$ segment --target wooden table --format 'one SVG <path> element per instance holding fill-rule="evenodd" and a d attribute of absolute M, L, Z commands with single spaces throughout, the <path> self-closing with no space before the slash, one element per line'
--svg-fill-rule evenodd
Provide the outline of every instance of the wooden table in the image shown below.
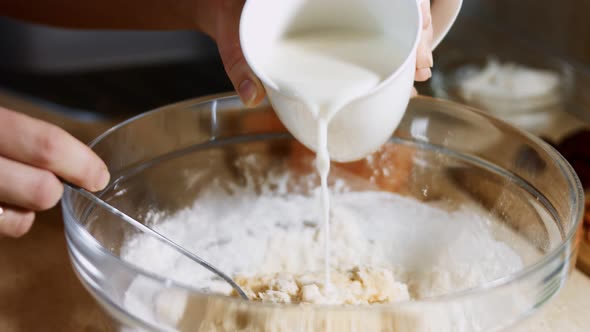
<path fill-rule="evenodd" d="M 0 331 L 6 332 L 53 331 L 102 331 L 106 329 L 103 322 L 105 315 L 77 279 L 70 264 L 66 248 L 60 209 L 56 208 L 49 211 L 39 214 L 32 231 L 23 238 L 17 240 L 4 238 L 0 239 Z M 576 270 L 561 293 L 539 314 L 513 330 L 542 332 L 547 331 L 563 332 L 590 331 L 590 278 Z M 83 141 L 89 141 L 114 123 L 86 123 L 74 120 L 42 110 L 37 106 L 6 94 L 0 93 L 0 105 L 26 113 L 59 125 Z"/>

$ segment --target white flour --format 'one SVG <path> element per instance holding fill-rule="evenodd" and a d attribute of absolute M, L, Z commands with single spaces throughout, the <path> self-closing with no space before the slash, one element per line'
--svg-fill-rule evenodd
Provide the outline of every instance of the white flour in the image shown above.
<path fill-rule="evenodd" d="M 491 99 L 492 101 L 521 100 L 537 100 L 541 99 L 546 105 L 559 99 L 560 90 L 560 77 L 557 73 L 547 70 L 536 69 L 513 63 L 501 63 L 494 59 L 490 59 L 484 68 L 480 70 L 475 68 L 469 67 L 463 68 L 462 77 L 460 84 L 460 92 L 465 99 L 471 101 L 479 101 L 484 102 Z"/>
<path fill-rule="evenodd" d="M 395 194 L 382 192 L 347 192 L 341 182 L 338 189 L 332 189 L 331 254 L 330 268 L 340 271 L 357 267 L 384 268 L 393 271 L 395 280 L 407 284 L 411 298 L 416 299 L 444 294 L 477 286 L 520 269 L 524 265 L 519 255 L 506 245 L 494 238 L 493 222 L 472 211 L 459 211 L 449 212 Z M 193 206 L 170 216 L 152 215 L 154 221 L 162 219 L 155 228 L 231 275 L 253 276 L 262 274 L 285 273 L 297 274 L 323 271 L 325 261 L 323 253 L 324 240 L 318 189 L 310 195 L 287 193 L 288 176 L 286 176 L 271 181 L 259 194 L 251 186 L 231 188 L 231 195 L 223 185 L 212 185 L 204 190 Z M 148 236 L 138 235 L 128 241 L 122 251 L 122 258 L 143 268 L 196 288 L 229 294 L 232 288 L 198 265 L 182 257 Z M 161 310 L 172 311 L 164 315 L 173 323 L 183 315 L 182 298 L 154 299 L 153 290 L 139 277 L 129 286 L 125 299 L 126 309 L 147 319 L 162 315 Z"/>

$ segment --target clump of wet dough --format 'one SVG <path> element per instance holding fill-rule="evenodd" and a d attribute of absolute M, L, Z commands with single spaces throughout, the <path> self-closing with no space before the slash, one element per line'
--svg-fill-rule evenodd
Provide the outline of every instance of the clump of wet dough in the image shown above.
<path fill-rule="evenodd" d="M 287 304 L 291 303 L 314 304 L 336 304 L 355 305 L 389 303 L 411 299 L 406 285 L 396 281 L 392 271 L 385 268 L 363 267 L 357 267 L 344 271 L 334 271 L 332 275 L 331 286 L 325 287 L 322 273 L 289 274 L 281 273 L 273 274 L 237 277 L 236 281 L 244 290 L 250 299 L 256 301 Z"/>

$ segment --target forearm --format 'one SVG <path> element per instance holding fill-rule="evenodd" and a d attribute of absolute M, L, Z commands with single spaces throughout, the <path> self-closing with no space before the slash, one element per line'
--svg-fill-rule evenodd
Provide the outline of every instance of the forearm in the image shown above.
<path fill-rule="evenodd" d="M 67 28 L 98 29 L 146 29 L 161 30 L 184 29 L 196 29 L 203 30 L 203 27 L 215 26 L 205 21 L 214 19 L 213 11 L 209 6 L 214 6 L 217 1 L 190 0 L 95 0 L 83 1 L 61 0 L 41 0 L 35 1 L 17 0 L 0 1 L 0 15 L 36 23 Z"/>

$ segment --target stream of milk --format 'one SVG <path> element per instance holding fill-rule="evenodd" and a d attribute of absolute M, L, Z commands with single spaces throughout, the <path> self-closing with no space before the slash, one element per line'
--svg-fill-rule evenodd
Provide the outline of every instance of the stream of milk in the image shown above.
<path fill-rule="evenodd" d="M 317 146 L 316 167 L 321 179 L 322 218 L 325 229 L 325 287 L 330 288 L 330 198 L 327 182 L 330 169 L 330 155 L 328 147 L 328 132 L 332 118 L 344 106 L 353 100 L 368 93 L 382 82 L 392 71 L 399 61 L 395 47 L 380 33 L 372 33 L 344 31 L 330 31 L 320 32 L 314 31 L 313 33 L 289 35 L 277 42 L 273 48 L 273 53 L 267 68 L 269 77 L 276 83 L 280 90 L 288 92 L 298 97 L 307 104 L 316 119 L 317 131 Z"/>

